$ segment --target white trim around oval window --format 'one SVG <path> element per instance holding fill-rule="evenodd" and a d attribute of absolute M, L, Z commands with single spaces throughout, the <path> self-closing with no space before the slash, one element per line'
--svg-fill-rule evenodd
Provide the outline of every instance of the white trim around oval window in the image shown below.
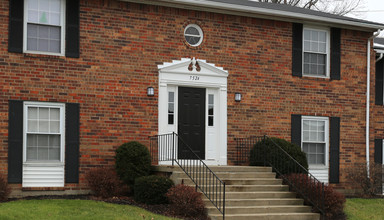
<path fill-rule="evenodd" d="M 190 24 L 186 26 L 184 30 L 184 40 L 191 46 L 196 47 L 200 45 L 201 45 L 202 41 L 203 41 L 204 35 L 202 30 L 201 27 L 195 24 Z M 200 37 L 199 41 L 198 42 L 194 44 L 190 42 L 188 42 L 187 38 L 186 40 L 186 32 L 188 28 L 195 28 L 199 33 L 199 35 L 187 35 L 187 36 L 191 36 Z"/>

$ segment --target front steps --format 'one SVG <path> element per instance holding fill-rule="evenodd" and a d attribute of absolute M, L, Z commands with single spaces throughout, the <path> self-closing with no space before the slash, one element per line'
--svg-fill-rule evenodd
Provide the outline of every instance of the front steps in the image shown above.
<path fill-rule="evenodd" d="M 311 213 L 311 206 L 304 206 L 302 199 L 296 198 L 296 194 L 289 191 L 288 186 L 282 184 L 282 179 L 276 179 L 271 167 L 255 167 L 233 166 L 210 166 L 210 169 L 214 171 L 217 176 L 226 183 L 226 197 L 225 220 L 247 220 L 251 219 L 258 220 L 319 220 L 321 216 L 317 213 Z M 191 180 L 184 172 L 178 169 L 173 169 L 171 177 L 176 184 L 185 183 L 183 184 L 194 186 Z M 222 219 L 222 215 L 204 195 L 203 199 L 206 204 L 208 214 L 212 220 L 217 220 Z M 162 168 L 157 167 L 158 170 Z"/>

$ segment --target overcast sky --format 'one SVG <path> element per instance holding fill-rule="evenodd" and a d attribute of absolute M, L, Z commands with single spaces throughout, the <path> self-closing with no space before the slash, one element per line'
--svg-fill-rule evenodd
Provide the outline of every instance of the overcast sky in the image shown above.
<path fill-rule="evenodd" d="M 359 10 L 361 10 L 360 15 L 356 18 L 382 23 L 384 24 L 384 0 L 364 0 L 363 7 Z M 356 16 L 351 16 L 354 17 Z"/>

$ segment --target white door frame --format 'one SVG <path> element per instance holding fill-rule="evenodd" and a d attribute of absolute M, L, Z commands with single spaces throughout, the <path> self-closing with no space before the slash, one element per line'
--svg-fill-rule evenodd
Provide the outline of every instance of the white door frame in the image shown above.
<path fill-rule="evenodd" d="M 177 132 L 177 106 L 175 102 L 175 115 L 174 119 L 175 123 L 172 125 L 168 125 L 168 91 L 175 91 L 175 100 L 177 100 L 177 92 L 179 86 L 190 87 L 206 88 L 206 97 L 209 93 L 209 91 L 213 92 L 217 98 L 215 96 L 215 117 L 214 136 L 212 136 L 212 128 L 208 128 L 206 119 L 206 158 L 205 162 L 209 165 L 227 165 L 227 82 L 228 72 L 224 70 L 224 69 L 208 63 L 204 60 L 198 60 L 187 58 L 182 59 L 158 66 L 159 72 L 159 89 L 158 134 L 164 134 L 173 132 Z M 207 141 L 208 134 L 213 140 Z M 160 164 L 170 164 L 170 162 L 160 162 Z"/>

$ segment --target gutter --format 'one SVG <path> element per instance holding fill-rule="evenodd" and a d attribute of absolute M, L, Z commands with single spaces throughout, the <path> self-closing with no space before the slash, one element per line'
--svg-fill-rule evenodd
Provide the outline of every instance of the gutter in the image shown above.
<path fill-rule="evenodd" d="M 369 176 L 369 167 L 370 163 L 369 152 L 370 142 L 369 144 L 369 139 L 370 131 L 369 133 L 370 125 L 370 71 L 371 51 L 371 40 L 378 36 L 380 34 L 381 30 L 379 28 L 372 36 L 368 38 L 367 45 L 367 79 L 366 106 L 366 152 L 367 172 L 368 178 Z"/>

